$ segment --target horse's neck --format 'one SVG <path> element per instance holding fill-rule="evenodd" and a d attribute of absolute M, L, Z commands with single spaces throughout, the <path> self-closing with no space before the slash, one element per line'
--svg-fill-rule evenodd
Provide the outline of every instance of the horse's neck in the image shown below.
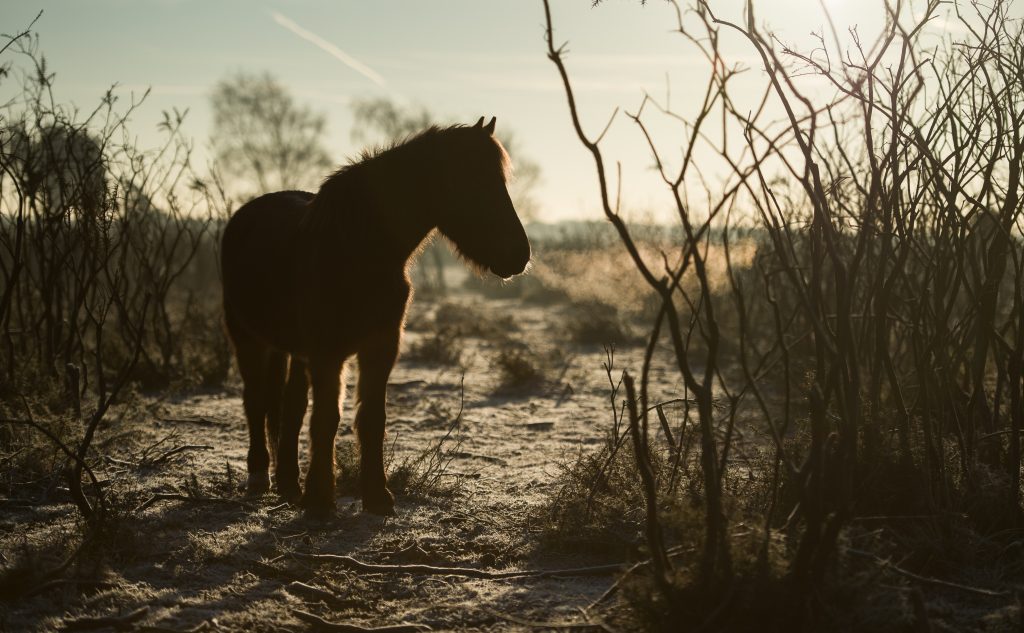
<path fill-rule="evenodd" d="M 410 176 L 401 179 L 378 177 L 370 179 L 371 187 L 372 208 L 366 211 L 372 214 L 371 223 L 384 239 L 394 245 L 397 254 L 407 261 L 437 226 L 437 211 L 435 207 L 436 195 L 432 190 L 434 183 L 424 174 L 415 170 L 408 170 Z"/>
<path fill-rule="evenodd" d="M 399 155 L 387 161 L 372 161 L 335 176 L 323 186 L 312 203 L 312 211 L 304 225 L 310 239 L 318 243 L 331 241 L 333 235 L 344 235 L 346 240 L 352 240 L 357 251 L 373 257 L 380 264 L 393 264 L 404 268 L 411 257 L 436 227 L 439 210 L 438 182 L 434 176 L 421 169 L 423 160 L 419 156 Z"/>

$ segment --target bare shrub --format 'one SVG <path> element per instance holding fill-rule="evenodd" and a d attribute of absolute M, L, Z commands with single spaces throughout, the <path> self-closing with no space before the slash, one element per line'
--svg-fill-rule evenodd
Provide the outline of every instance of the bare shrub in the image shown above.
<path fill-rule="evenodd" d="M 569 339 L 578 344 L 584 345 L 619 346 L 637 341 L 636 335 L 632 333 L 630 324 L 623 317 L 616 305 L 609 305 L 596 301 L 572 303 L 565 311 L 563 318 L 565 327 Z"/>
<path fill-rule="evenodd" d="M 498 299 L 530 301 L 541 304 L 556 303 L 564 299 L 564 293 L 547 285 L 542 278 L 536 276 L 532 273 L 512 281 L 507 281 L 486 276 L 471 274 L 466 276 L 462 284 L 462 288 L 490 299 Z M 532 261 L 536 265 L 536 255 Z"/>
<path fill-rule="evenodd" d="M 502 340 L 519 330 L 511 315 L 501 314 L 485 313 L 475 307 L 471 303 L 463 302 L 443 302 L 437 308 L 434 315 L 434 322 L 438 328 L 450 328 L 463 337 L 472 337 L 487 340 Z"/>
<path fill-rule="evenodd" d="M 225 344 L 207 346 L 208 352 L 185 351 L 201 323 L 207 340 L 218 337 L 219 305 L 209 297 L 209 281 L 217 276 L 215 248 L 222 211 L 213 188 L 199 180 L 190 165 L 190 145 L 181 132 L 183 114 L 167 112 L 161 125 L 167 142 L 155 151 L 143 151 L 120 141 L 129 136 L 125 123 L 142 101 L 131 103 L 124 112 L 116 111 L 112 92 L 87 119 L 79 120 L 75 110 L 55 101 L 51 75 L 46 73 L 32 43 L 19 50 L 33 71 L 22 76 L 22 96 L 4 105 L 8 132 L 0 185 L 4 208 L 0 216 L 0 268 L 4 284 L 0 304 L 0 320 L 4 325 L 0 390 L 9 395 L 44 380 L 60 384 L 69 381 L 68 367 L 77 367 L 77 391 L 104 393 L 111 371 L 132 356 L 135 335 L 142 336 L 141 356 L 132 378 L 157 387 L 190 374 L 187 363 L 206 363 L 205 355 L 213 351 L 212 370 L 202 370 L 205 382 L 222 376 L 228 355 Z"/>
<path fill-rule="evenodd" d="M 462 446 L 461 433 L 461 410 L 451 422 L 445 434 L 438 441 L 411 458 L 404 458 L 392 467 L 389 474 L 389 484 L 396 493 L 416 498 L 451 498 L 459 495 L 463 488 L 463 477 L 459 474 L 450 472 L 449 467 Z"/>
<path fill-rule="evenodd" d="M 0 478 L 6 491 L 24 504 L 44 500 L 62 480 L 83 522 L 80 539 L 62 564 L 39 572 L 36 582 L 59 575 L 86 553 L 103 553 L 106 543 L 115 542 L 125 508 L 122 495 L 108 492 L 93 470 L 97 463 L 96 436 L 111 414 L 125 415 L 133 384 L 145 387 L 221 382 L 230 356 L 218 329 L 219 307 L 209 296 L 210 282 L 217 277 L 215 246 L 225 202 L 215 182 L 202 182 L 191 167 L 191 143 L 182 135 L 183 113 L 166 111 L 160 126 L 166 142 L 153 151 L 135 147 L 126 123 L 142 102 L 138 98 L 119 109 L 113 90 L 90 112 L 56 101 L 53 74 L 46 68 L 35 38 L 26 32 L 2 48 L 22 61 L 18 67 L 5 62 L 0 80 L 20 80 L 19 95 L 2 105 L 0 146 Z M 13 589 L 28 592 L 34 586 L 25 583 Z"/>
<path fill-rule="evenodd" d="M 1022 523 L 1020 434 L 1024 424 L 1024 299 L 1024 201 L 1021 68 L 1024 64 L 1024 26 L 1011 16 L 1011 3 L 949 5 L 959 35 L 924 43 L 942 2 L 929 2 L 915 15 L 903 3 L 885 4 L 886 23 L 877 42 L 865 43 L 855 29 L 844 36 L 826 14 L 826 28 L 804 52 L 764 31 L 747 1 L 742 21 L 725 20 L 706 2 L 678 9 L 676 29 L 709 64 L 704 102 L 688 117 L 647 94 L 627 117 L 648 144 L 682 235 L 663 254 L 646 252 L 609 193 L 613 186 L 597 136 L 583 130 L 562 49 L 555 42 L 548 12 L 547 51 L 564 83 L 573 128 L 595 162 L 603 209 L 636 273 L 659 300 L 643 365 L 629 379 L 624 400 L 645 507 L 645 539 L 649 551 L 650 625 L 670 628 L 686 617 L 705 629 L 741 629 L 752 621 L 781 630 L 830 625 L 830 614 L 814 610 L 810 595 L 842 594 L 843 560 L 852 555 L 876 565 L 881 558 L 845 544 L 868 516 L 884 531 L 908 536 L 913 532 L 899 516 L 918 517 L 938 532 L 961 524 L 973 539 L 999 538 Z M 697 454 L 704 533 L 694 574 L 668 556 L 664 535 L 674 527 L 656 467 L 664 448 L 651 441 L 647 374 L 662 337 L 666 337 L 696 414 Z M 762 90 L 752 102 L 731 89 L 743 66 L 730 63 L 721 44 L 725 37 L 739 37 L 763 74 Z M 683 125 L 682 160 L 669 163 L 651 131 L 655 116 Z M 757 574 L 741 565 L 740 545 L 732 525 L 760 523 Z M 784 575 L 763 574 L 780 531 L 787 543 Z M 739 437 L 755 432 L 764 444 L 756 459 L 742 458 Z M 725 174 L 721 187 L 709 187 L 703 175 L 714 160 Z M 914 607 L 917 627 L 929 627 L 921 596 Z M 772 603 L 747 601 L 762 585 Z M 754 494 L 757 504 L 734 498 Z M 741 487 L 743 476 L 759 483 Z"/>
<path fill-rule="evenodd" d="M 541 544 L 560 551 L 573 551 L 627 556 L 636 552 L 643 542 L 644 515 L 641 489 L 635 460 L 628 450 L 622 450 L 626 439 L 622 425 L 622 409 L 613 408 L 614 423 L 607 439 L 598 451 L 581 453 L 574 461 L 561 467 L 557 486 L 546 505 L 537 512 L 536 522 L 543 527 Z"/>
<path fill-rule="evenodd" d="M 545 384 L 548 379 L 547 361 L 542 356 L 524 347 L 511 343 L 501 346 L 491 360 L 492 367 L 498 374 L 497 392 L 520 392 L 524 390 L 536 388 Z"/>
<path fill-rule="evenodd" d="M 457 327 L 435 325 L 422 335 L 420 339 L 403 355 L 404 358 L 417 362 L 454 366 L 459 365 L 463 355 L 462 338 Z"/>

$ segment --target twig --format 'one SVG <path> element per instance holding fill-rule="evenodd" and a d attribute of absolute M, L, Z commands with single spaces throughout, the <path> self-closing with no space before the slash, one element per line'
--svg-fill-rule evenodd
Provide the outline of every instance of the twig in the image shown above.
<path fill-rule="evenodd" d="M 107 462 L 116 466 L 119 466 L 127 468 L 136 468 L 140 465 L 138 463 L 127 460 L 118 459 L 108 455 L 104 455 L 104 458 Z"/>
<path fill-rule="evenodd" d="M 592 609 L 596 607 L 613 596 L 619 589 L 625 580 L 632 574 L 640 569 L 649 565 L 652 561 L 648 559 L 636 563 L 625 570 L 603 594 L 590 604 L 587 608 Z M 675 546 L 668 549 L 667 553 L 670 558 L 677 556 L 683 553 L 693 553 L 694 547 Z"/>
<path fill-rule="evenodd" d="M 29 419 L 0 418 L 0 424 L 26 425 L 38 431 L 47 437 L 59 449 L 85 472 L 89 477 L 97 492 L 100 492 L 98 481 L 93 471 L 84 460 L 84 456 L 80 456 L 50 430 L 36 421 L 32 416 L 30 410 L 26 409 Z M 75 501 L 84 516 L 90 516 L 91 508 L 86 499 L 84 504 L 90 508 L 88 514 L 81 504 L 82 499 L 75 498 Z M 73 482 L 69 482 L 69 490 L 73 496 L 76 491 L 71 490 Z M 81 494 L 80 483 L 77 492 Z"/>
<path fill-rule="evenodd" d="M 12 45 L 18 40 L 30 34 L 34 25 L 43 14 L 43 10 L 40 10 L 35 17 L 23 31 L 14 36 L 8 36 L 9 38 L 8 42 L 0 49 L 0 54 L 2 54 Z"/>
<path fill-rule="evenodd" d="M 236 505 L 249 510 L 257 510 L 256 506 L 243 501 L 234 499 L 217 497 L 196 497 L 174 493 L 157 493 L 136 508 L 134 512 L 141 512 L 158 502 L 168 500 L 176 500 L 194 503 L 220 503 L 232 505 Z"/>
<path fill-rule="evenodd" d="M 67 578 L 61 578 L 48 581 L 38 585 L 22 594 L 26 597 L 37 595 L 58 587 L 70 585 L 87 585 L 104 589 L 117 587 L 120 584 L 114 582 L 98 580 Z"/>
<path fill-rule="evenodd" d="M 492 579 L 545 578 L 589 576 L 613 574 L 622 571 L 622 563 L 578 568 L 543 570 L 531 570 L 496 572 L 471 568 L 447 567 L 439 567 L 422 564 L 378 564 L 366 563 L 346 555 L 292 553 L 293 557 L 306 561 L 339 563 L 346 567 L 366 573 L 393 573 L 417 575 L 457 576 L 471 578 Z"/>
<path fill-rule="evenodd" d="M 430 555 L 418 544 L 420 543 L 414 541 L 408 545 L 398 550 L 384 553 L 383 556 L 391 560 L 413 553 L 422 557 L 427 557 Z"/>
<path fill-rule="evenodd" d="M 499 612 L 486 608 L 482 610 L 497 618 L 502 619 L 517 624 L 533 628 L 554 629 L 606 629 L 605 625 L 601 623 L 585 621 L 581 622 L 562 622 L 532 621 L 520 618 L 512 615 Z"/>
<path fill-rule="evenodd" d="M 646 415 L 641 419 L 638 412 L 638 405 L 633 379 L 627 370 L 622 373 L 622 381 L 626 390 L 626 401 L 629 418 L 629 428 L 632 438 L 636 462 L 643 487 L 646 504 L 646 529 L 647 543 L 652 555 L 651 560 L 656 585 L 665 599 L 671 601 L 672 597 L 672 587 L 669 579 L 672 568 L 665 545 L 661 525 L 657 511 L 657 485 L 652 464 L 648 439 L 648 428 Z"/>
<path fill-rule="evenodd" d="M 199 633 L 207 630 L 211 628 L 211 621 L 204 621 L 195 626 L 187 629 L 178 629 L 156 625 L 148 625 L 139 627 L 133 630 L 138 633 Z"/>
<path fill-rule="evenodd" d="M 418 633 L 432 630 L 429 626 L 418 624 L 404 624 L 379 627 L 367 627 L 351 624 L 330 622 L 313 614 L 299 610 L 293 610 L 292 614 L 300 620 L 312 625 L 319 630 L 348 633 Z"/>
<path fill-rule="evenodd" d="M 871 560 L 882 567 L 886 568 L 917 582 L 959 590 L 987 597 L 1010 597 L 1010 592 L 1000 591 L 976 587 L 920 575 L 902 568 L 888 560 L 879 557 L 872 553 L 847 547 L 847 553 Z"/>
<path fill-rule="evenodd" d="M 932 633 L 932 628 L 928 617 L 926 605 L 923 594 L 920 588 L 916 588 L 911 593 L 911 602 L 913 607 L 914 617 L 913 625 L 915 633 Z"/>
<path fill-rule="evenodd" d="M 157 419 L 162 422 L 180 424 L 194 424 L 206 426 L 213 425 L 219 425 L 219 423 L 208 418 L 200 416 L 195 418 L 178 418 L 158 417 Z"/>
<path fill-rule="evenodd" d="M 467 451 L 452 451 L 448 454 L 454 458 L 463 459 L 477 459 L 491 463 L 494 463 L 503 465 L 507 464 L 507 461 L 501 458 L 483 454 L 469 452 Z M 530 428 L 529 424 L 526 428 Z"/>
<path fill-rule="evenodd" d="M 337 606 L 355 606 L 359 601 L 353 599 L 343 598 L 330 591 L 298 581 L 294 581 L 285 586 L 287 592 L 298 595 L 303 595 L 321 600 Z"/>
<path fill-rule="evenodd" d="M 86 547 L 96 535 L 96 531 L 95 526 L 89 526 L 82 539 L 65 560 L 55 567 L 49 570 L 36 574 L 40 582 L 32 587 L 28 587 L 24 590 L 27 595 L 31 595 L 61 574 L 75 562 Z"/>
<path fill-rule="evenodd" d="M 110 627 L 120 630 L 128 630 L 134 628 L 134 623 L 145 617 L 148 613 L 149 607 L 143 607 L 124 615 L 116 616 L 86 617 L 82 617 L 70 620 L 64 623 L 62 627 L 62 631 L 78 631 L 95 629 L 105 627 Z"/>
<path fill-rule="evenodd" d="M 150 461 L 146 464 L 145 460 L 139 464 L 153 466 L 161 463 L 176 455 L 189 450 L 209 450 L 215 447 L 208 445 L 182 445 L 173 448 L 165 452 L 158 457 Z"/>
<path fill-rule="evenodd" d="M 19 455 L 27 450 L 27 447 L 23 447 L 10 454 L 0 458 L 0 464 L 5 464 L 10 461 L 11 461 Z"/>
<path fill-rule="evenodd" d="M 335 600 L 338 596 L 331 592 L 299 581 L 295 581 L 290 583 L 284 588 L 291 593 L 302 594 L 326 600 Z"/>

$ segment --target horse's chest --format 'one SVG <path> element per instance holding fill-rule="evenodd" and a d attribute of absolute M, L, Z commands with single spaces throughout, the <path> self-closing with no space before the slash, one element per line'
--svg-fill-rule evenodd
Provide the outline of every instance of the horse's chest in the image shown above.
<path fill-rule="evenodd" d="M 345 354 L 356 352 L 362 340 L 383 329 L 399 329 L 402 325 L 410 294 L 408 284 L 401 280 L 397 283 L 393 281 L 365 279 L 336 285 L 332 288 L 325 287 L 305 298 L 299 328 L 306 333 L 310 350 L 330 348 Z"/>

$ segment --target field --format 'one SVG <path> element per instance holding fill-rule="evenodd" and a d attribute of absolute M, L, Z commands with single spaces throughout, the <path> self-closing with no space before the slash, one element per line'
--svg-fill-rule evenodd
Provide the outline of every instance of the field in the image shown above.
<path fill-rule="evenodd" d="M 609 399 L 618 382 L 618 368 L 639 365 L 643 352 L 639 314 L 621 316 L 589 295 L 611 290 L 602 284 L 575 301 L 555 287 L 539 292 L 540 283 L 484 284 L 449 261 L 445 295 L 429 292 L 414 301 L 400 362 L 389 383 L 388 473 L 398 501 L 397 517 L 384 518 L 360 512 L 357 485 L 358 462 L 353 433 L 346 428 L 339 439 L 338 515 L 329 522 L 302 519 L 301 511 L 270 494 L 256 500 L 244 497 L 246 434 L 238 379 L 233 371 L 224 388 L 125 394 L 96 433 L 94 469 L 112 506 L 102 531 L 91 534 L 59 480 L 28 481 L 8 489 L 0 531 L 8 596 L 32 588 L 6 607 L 2 626 L 11 631 L 131 628 L 142 631 L 270 631 L 303 629 L 311 614 L 330 622 L 369 627 L 407 625 L 409 630 L 517 630 L 575 628 L 630 630 L 638 624 L 629 604 L 651 590 L 624 572 L 647 560 L 642 499 L 627 465 L 606 460 L 610 432 L 621 424 Z M 923 596 L 936 630 L 1016 630 L 1020 609 L 1008 599 L 1014 563 L 1004 559 L 998 576 L 976 560 L 950 577 L 963 584 L 937 580 L 915 587 L 914 578 L 846 553 L 849 629 L 913 620 L 913 598 Z M 765 503 L 764 463 L 771 441 L 753 418 L 736 426 L 734 498 L 750 506 Z M 651 369 L 650 388 L 675 432 L 689 433 L 678 397 L 685 391 L 665 348 Z M 694 560 L 693 517 L 675 526 L 670 547 L 677 558 Z M 889 539 L 868 520 L 848 533 L 850 545 L 887 543 Z M 680 477 L 685 496 L 699 495 L 699 474 L 688 469 Z M 957 556 L 992 555 L 982 541 Z M 70 566 L 56 578 L 44 573 L 73 556 Z M 733 537 L 741 547 L 751 529 L 739 524 Z M 580 327 L 582 310 L 600 329 Z M 537 278 L 555 274 L 541 263 Z M 347 380 L 350 394 L 356 377 L 350 367 Z M 613 252 L 602 270 L 615 269 Z M 651 442 L 663 445 L 660 428 Z M 635 287 L 627 277 L 620 288 Z M 606 476 L 594 476 L 603 463 Z"/>
<path fill-rule="evenodd" d="M 601 220 L 532 222 L 531 175 L 509 182 L 506 148 L 491 122 L 431 128 L 431 114 L 381 99 L 353 103 L 356 120 L 392 141 L 323 180 L 316 195 L 279 218 L 244 267 L 231 266 L 229 218 L 255 191 L 296 188 L 295 172 L 265 170 L 267 156 L 298 156 L 304 170 L 324 174 L 328 153 L 314 144 L 327 123 L 266 75 L 239 75 L 219 83 L 211 99 L 217 120 L 237 123 L 227 137 L 214 135 L 214 164 L 198 168 L 180 110 L 165 111 L 157 150 L 138 147 L 129 128 L 137 102 L 121 107 L 110 94 L 92 111 L 59 102 L 31 28 L 7 41 L 25 68 L 0 65 L 0 79 L 19 76 L 21 92 L 0 108 L 0 605 L 0 630 L 251 631 L 589 630 L 617 631 L 1021 631 L 1024 627 L 1024 255 L 1024 22 L 1001 0 L 990 5 L 953 3 L 955 27 L 934 31 L 943 3 L 888 7 L 879 41 L 867 47 L 856 30 L 814 35 L 811 49 L 787 46 L 752 20 L 731 23 L 702 1 L 677 12 L 677 31 L 708 66 L 704 102 L 681 114 L 647 93 L 628 117 L 661 180 L 659 217 L 621 204 L 621 169 L 588 123 L 548 2 L 543 2 L 545 49 L 569 113 L 565 122 L 591 160 Z M 374 480 L 361 483 L 359 449 L 352 427 L 357 366 L 347 368 L 334 498 L 314 492 L 309 513 L 273 494 L 246 496 L 248 442 L 239 369 L 223 325 L 222 287 L 245 272 L 255 295 L 272 288 L 280 270 L 292 271 L 250 319 L 301 303 L 278 322 L 316 331 L 308 376 L 334 400 L 333 361 L 344 353 L 342 318 L 379 353 L 384 322 L 404 264 L 416 289 L 387 393 L 386 472 L 398 512 L 389 518 L 361 511 L 362 494 L 378 512 L 385 494 Z M 358 416 L 372 426 L 383 400 L 370 388 Z M 758 71 L 724 62 L 737 45 L 753 55 Z M 756 73 L 760 94 L 734 87 Z M 333 411 L 319 408 L 317 429 L 334 423 Z M 271 149 L 251 142 L 266 125 Z M 288 114 L 266 120 L 265 101 Z"/>
<path fill-rule="evenodd" d="M 391 485 L 398 495 L 398 516 L 387 519 L 360 513 L 352 470 L 358 468 L 351 431 L 339 438 L 339 513 L 328 524 L 303 520 L 298 509 L 283 507 L 273 495 L 251 501 L 242 498 L 247 440 L 237 377 L 223 390 L 188 391 L 167 397 L 133 392 L 100 429 L 97 445 L 104 458 L 93 468 L 123 515 L 90 547 L 108 550 L 102 565 L 37 589 L 4 616 L 6 630 L 50 630 L 81 617 L 130 613 L 147 606 L 146 624 L 182 631 L 211 621 L 213 630 L 272 630 L 300 626 L 295 611 L 309 611 L 327 619 L 378 626 L 408 622 L 444 629 L 480 627 L 490 630 L 517 630 L 517 621 L 581 621 L 580 613 L 612 586 L 620 565 L 626 565 L 641 548 L 638 517 L 623 517 L 621 542 L 586 543 L 580 535 L 558 529 L 560 472 L 605 442 L 612 414 L 602 345 L 573 343 L 571 304 L 525 305 L 514 299 L 489 299 L 477 292 L 457 289 L 442 300 L 415 300 L 401 361 L 389 384 L 389 452 Z M 35 501 L 6 498 L 1 546 L 8 563 L 21 565 L 21 579 L 6 575 L 5 583 L 32 582 L 34 574 L 71 553 L 78 528 L 66 491 L 56 487 Z M 441 570 L 380 572 L 300 558 L 296 554 L 346 555 L 368 564 L 455 567 L 486 573 L 597 568 L 556 578 L 473 578 Z M 616 362 L 636 361 L 636 337 L 616 349 Z M 439 325 L 461 329 L 447 340 L 448 357 L 436 345 Z M 660 371 L 658 391 L 673 392 L 672 373 Z M 552 337 L 551 323 L 566 328 Z M 449 269 L 455 280 L 465 272 Z"/>

